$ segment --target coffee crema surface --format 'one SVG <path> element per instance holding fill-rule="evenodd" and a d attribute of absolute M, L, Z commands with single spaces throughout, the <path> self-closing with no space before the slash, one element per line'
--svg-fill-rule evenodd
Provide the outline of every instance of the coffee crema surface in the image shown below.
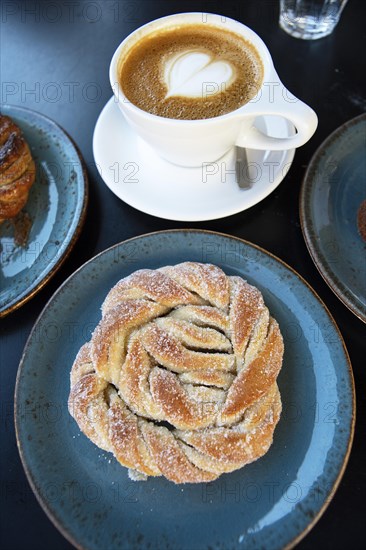
<path fill-rule="evenodd" d="M 203 24 L 187 24 L 163 29 L 151 33 L 143 37 L 124 54 L 120 58 L 118 66 L 119 83 L 127 99 L 132 103 L 143 110 L 158 116 L 175 119 L 195 120 L 216 117 L 234 111 L 251 100 L 261 87 L 263 76 L 263 64 L 257 51 L 251 44 L 238 34 L 221 28 Z"/>

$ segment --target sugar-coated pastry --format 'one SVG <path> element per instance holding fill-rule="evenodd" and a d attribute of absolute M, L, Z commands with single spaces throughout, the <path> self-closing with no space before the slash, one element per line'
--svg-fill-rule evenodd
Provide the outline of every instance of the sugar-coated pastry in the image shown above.
<path fill-rule="evenodd" d="M 272 443 L 273 433 L 281 414 L 281 400 L 276 380 L 282 365 L 284 345 L 278 324 L 270 315 L 259 290 L 237 276 L 227 276 L 220 268 L 210 264 L 187 262 L 154 270 L 140 270 L 121 280 L 110 290 L 102 306 L 102 318 L 88 343 L 82 346 L 72 366 L 69 410 L 83 432 L 98 446 L 113 453 L 118 461 L 129 469 L 132 479 L 150 476 L 164 476 L 175 483 L 194 483 L 214 480 L 223 473 L 238 469 L 264 455 Z"/>

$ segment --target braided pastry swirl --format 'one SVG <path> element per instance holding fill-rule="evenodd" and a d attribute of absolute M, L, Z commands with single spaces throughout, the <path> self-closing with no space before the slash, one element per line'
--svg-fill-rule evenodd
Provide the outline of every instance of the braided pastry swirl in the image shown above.
<path fill-rule="evenodd" d="M 283 342 L 277 322 L 271 317 L 260 292 L 239 277 L 229 277 L 215 265 L 188 262 L 155 270 L 140 270 L 118 282 L 107 296 L 102 307 L 102 318 L 90 341 L 81 348 L 72 367 L 69 410 L 83 432 L 98 446 L 113 453 L 119 462 L 130 469 L 130 478 L 135 479 L 162 475 L 176 483 L 212 481 L 222 473 L 234 471 L 264 455 L 272 443 L 273 433 L 281 412 L 281 402 L 276 380 L 282 364 Z"/>

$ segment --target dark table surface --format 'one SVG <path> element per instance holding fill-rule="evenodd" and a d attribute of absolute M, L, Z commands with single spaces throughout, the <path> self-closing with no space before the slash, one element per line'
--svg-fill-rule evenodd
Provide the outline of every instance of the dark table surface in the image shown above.
<path fill-rule="evenodd" d="M 346 471 L 335 496 L 324 514 L 308 535 L 299 543 L 299 548 L 366 548 L 365 509 L 366 465 L 365 354 L 365 326 L 341 303 L 324 282 L 309 256 L 301 231 L 298 204 L 300 187 L 306 167 L 318 146 L 338 126 L 366 110 L 364 66 L 362 60 L 365 43 L 365 2 L 350 0 L 339 25 L 331 36 L 314 42 L 293 39 L 278 28 L 278 2 L 274 0 L 178 1 L 171 0 L 149 1 L 14 1 L 1 3 L 1 82 L 14 84 L 12 94 L 3 84 L 1 102 L 29 107 L 51 117 L 68 131 L 80 147 L 88 167 L 90 182 L 90 199 L 85 227 L 73 251 L 57 274 L 35 298 L 1 322 L 1 548 L 5 550 L 52 550 L 72 548 L 45 515 L 31 491 L 18 456 L 13 423 L 13 398 L 16 374 L 22 351 L 33 324 L 47 302 L 59 286 L 76 268 L 102 250 L 124 239 L 152 231 L 183 227 L 202 228 L 232 234 L 257 244 L 278 256 L 300 273 L 313 287 L 328 307 L 339 327 L 348 349 L 353 367 L 357 397 L 357 421 L 353 447 Z M 248 210 L 225 219 L 201 223 L 185 223 L 162 220 L 142 213 L 126 205 L 109 191 L 97 173 L 92 157 L 92 135 L 99 113 L 112 94 L 107 74 L 111 56 L 122 39 L 137 27 L 155 18 L 183 11 L 216 12 L 239 20 L 254 29 L 268 45 L 278 72 L 284 83 L 292 92 L 314 108 L 319 117 L 319 127 L 313 138 L 297 152 L 291 170 L 279 187 L 265 200 Z M 59 91 L 56 101 L 43 93 L 51 83 L 56 83 Z"/>

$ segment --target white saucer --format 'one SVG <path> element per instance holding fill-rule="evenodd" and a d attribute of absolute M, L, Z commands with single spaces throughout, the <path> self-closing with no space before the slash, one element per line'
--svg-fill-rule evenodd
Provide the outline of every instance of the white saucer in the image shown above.
<path fill-rule="evenodd" d="M 236 182 L 234 149 L 215 163 L 198 168 L 185 168 L 174 165 L 160 158 L 149 145 L 135 135 L 128 125 L 113 96 L 101 112 L 94 131 L 93 142 L 94 159 L 100 174 L 105 183 L 118 197 L 131 206 L 143 212 L 165 219 L 180 221 L 203 221 L 225 217 L 247 209 L 264 199 L 278 186 L 288 172 L 294 157 L 294 150 L 284 151 L 262 151 L 248 150 L 248 161 L 256 181 L 251 189 L 244 190 L 239 188 Z M 279 137 L 287 137 L 295 132 L 292 124 L 280 117 L 269 116 L 258 119 L 257 126 L 268 135 Z"/>

